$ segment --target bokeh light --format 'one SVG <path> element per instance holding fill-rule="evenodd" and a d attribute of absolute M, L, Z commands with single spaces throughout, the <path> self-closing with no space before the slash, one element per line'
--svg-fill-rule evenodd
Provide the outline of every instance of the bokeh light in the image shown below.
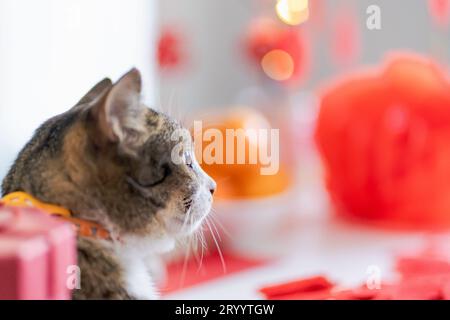
<path fill-rule="evenodd" d="M 293 75 L 294 69 L 294 62 L 290 54 L 283 50 L 275 49 L 277 50 L 272 50 L 265 54 L 261 61 L 261 65 L 264 72 L 267 76 L 274 80 L 279 81 L 284 81 L 289 79 Z"/>
<path fill-rule="evenodd" d="M 298 25 L 307 21 L 309 17 L 309 13 L 308 0 L 278 0 L 276 7 L 276 12 L 280 20 L 289 25 Z"/>

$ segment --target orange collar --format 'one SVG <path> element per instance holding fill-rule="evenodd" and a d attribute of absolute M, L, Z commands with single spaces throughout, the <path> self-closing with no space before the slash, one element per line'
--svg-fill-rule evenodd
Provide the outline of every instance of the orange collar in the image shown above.
<path fill-rule="evenodd" d="M 59 217 L 73 224 L 79 235 L 84 236 L 107 240 L 111 239 L 109 232 L 99 224 L 94 222 L 72 217 L 72 213 L 66 208 L 50 204 L 44 203 L 24 192 L 13 192 L 0 199 L 0 203 L 11 206 L 24 207 L 35 207 L 40 209 L 50 215 Z"/>

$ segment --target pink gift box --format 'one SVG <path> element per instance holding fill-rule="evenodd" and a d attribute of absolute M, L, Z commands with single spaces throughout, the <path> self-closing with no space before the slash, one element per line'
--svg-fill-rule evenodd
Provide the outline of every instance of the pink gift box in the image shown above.
<path fill-rule="evenodd" d="M 68 272 L 68 267 L 76 264 L 76 250 L 75 233 L 72 225 L 58 218 L 52 217 L 37 209 L 0 206 L 0 299 L 70 299 L 71 291 L 67 286 Z"/>

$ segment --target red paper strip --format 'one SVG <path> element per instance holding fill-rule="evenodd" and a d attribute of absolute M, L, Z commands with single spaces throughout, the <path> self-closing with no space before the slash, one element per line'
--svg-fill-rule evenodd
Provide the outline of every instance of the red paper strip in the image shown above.
<path fill-rule="evenodd" d="M 296 293 L 292 293 L 284 295 L 280 295 L 270 296 L 267 297 L 268 300 L 325 300 L 329 299 L 331 295 L 331 291 L 328 289 L 321 289 L 321 290 Z"/>
<path fill-rule="evenodd" d="M 272 286 L 264 287 L 259 291 L 267 297 L 273 298 L 277 297 L 288 296 L 292 294 L 305 293 L 310 293 L 324 291 L 328 291 L 335 285 L 326 278 L 322 276 L 317 276 L 313 277 L 290 282 Z M 319 293 L 320 296 L 324 293 Z"/>
<path fill-rule="evenodd" d="M 446 299 L 450 300 L 450 261 L 429 256 L 425 254 L 419 254 L 418 256 L 404 257 L 399 257 L 397 261 L 397 269 L 401 276 L 399 282 L 388 284 L 382 283 L 379 289 L 370 289 L 365 285 L 352 289 L 337 289 L 332 283 L 322 276 L 308 278 L 277 285 L 266 287 L 259 290 L 270 300 L 381 300 L 437 300 Z"/>

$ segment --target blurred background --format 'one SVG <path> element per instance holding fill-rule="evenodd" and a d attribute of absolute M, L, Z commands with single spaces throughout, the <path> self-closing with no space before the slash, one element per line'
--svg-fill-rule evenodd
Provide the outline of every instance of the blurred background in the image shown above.
<path fill-rule="evenodd" d="M 70 108 L 95 83 L 106 76 L 116 79 L 134 65 L 141 70 L 144 80 L 144 100 L 148 105 L 170 114 L 190 127 L 193 120 L 202 120 L 209 128 L 272 128 L 280 130 L 280 171 L 271 177 L 258 174 L 261 165 L 204 165 L 205 170 L 219 182 L 214 211 L 200 242 L 211 248 L 205 252 L 194 245 L 187 256 L 185 248 L 167 258 L 169 275 L 161 281 L 162 293 L 169 298 L 250 298 L 263 297 L 258 291 L 262 286 L 323 273 L 347 285 L 364 282 L 372 265 L 390 280 L 394 276 L 393 266 L 396 252 L 406 249 L 420 249 L 430 242 L 447 243 L 447 229 L 450 225 L 450 167 L 446 150 L 450 147 L 450 86 L 448 81 L 450 1 L 444 0 L 195 0 L 38 0 L 0 0 L 0 176 L 4 176 L 19 150 L 43 121 Z M 223 251 L 215 251 L 216 243 Z"/>
<path fill-rule="evenodd" d="M 276 22 L 275 1 L 270 0 L 222 1 L 197 0 L 195 4 L 187 0 L 174 1 L 132 0 L 125 5 L 121 0 L 106 1 L 68 0 L 60 1 L 0 0 L 1 95 L 2 149 L 0 164 L 0 174 L 4 174 L 15 154 L 38 125 L 45 119 L 70 107 L 97 80 L 106 76 L 116 78 L 132 66 L 139 66 L 146 80 L 146 99 L 152 105 L 173 104 L 188 110 L 196 108 L 226 107 L 241 102 L 244 91 L 258 84 L 258 75 L 249 63 L 242 49 L 244 36 L 252 23 L 262 17 L 269 17 Z M 437 29 L 430 16 L 426 1 L 398 1 L 380 0 L 376 1 L 318 0 L 318 25 L 305 24 L 301 26 L 309 38 L 308 46 L 314 59 L 310 60 L 310 71 L 297 91 L 311 90 L 323 79 L 343 68 L 332 62 L 332 52 L 329 47 L 333 35 L 331 26 L 336 15 L 345 6 L 349 7 L 358 33 L 358 56 L 350 64 L 377 63 L 388 49 L 406 48 L 425 53 L 433 52 L 446 58 L 449 50 L 444 41 L 448 38 L 448 28 Z M 167 33 L 175 33 L 180 44 L 180 70 L 172 71 L 170 75 L 159 76 L 156 55 L 158 36 Z M 371 31 L 366 28 L 366 8 L 372 4 L 380 5 L 382 24 L 381 30 Z M 22 117 L 25 111 L 28 117 Z"/>

